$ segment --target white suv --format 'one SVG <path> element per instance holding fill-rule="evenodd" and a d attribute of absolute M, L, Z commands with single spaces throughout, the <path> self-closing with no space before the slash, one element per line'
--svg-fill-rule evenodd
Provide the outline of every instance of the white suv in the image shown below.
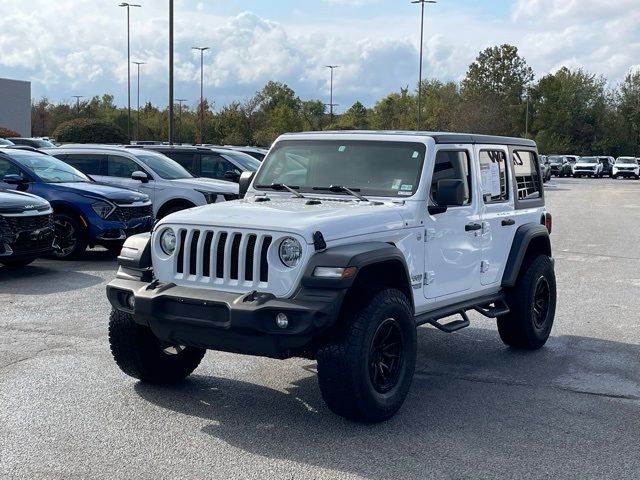
<path fill-rule="evenodd" d="M 619 177 L 627 178 L 625 177 L 632 177 L 636 179 L 640 179 L 640 167 L 637 159 L 633 157 L 620 157 L 616 159 L 616 160 L 614 165 L 612 169 L 612 178 L 616 179 Z"/>
<path fill-rule="evenodd" d="M 138 190 L 148 194 L 152 200 L 155 218 L 160 218 L 180 210 L 238 198 L 238 185 L 232 182 L 196 177 L 176 162 L 161 154 L 143 149 L 88 145 L 72 145 L 46 151 L 100 182 Z"/>
<path fill-rule="evenodd" d="M 416 361 L 416 327 L 428 323 L 448 334 L 469 326 L 468 310 L 496 320 L 502 342 L 515 348 L 538 349 L 547 342 L 555 317 L 556 285 L 550 240 L 551 218 L 544 205 L 544 195 L 535 143 L 530 140 L 472 135 L 401 132 L 322 132 L 283 135 L 276 141 L 249 186 L 248 174 L 242 174 L 241 191 L 247 191 L 244 199 L 223 205 L 212 205 L 173 214 L 158 222 L 152 234 L 129 238 L 119 258 L 120 270 L 106 291 L 113 308 L 108 335 L 115 360 L 124 372 L 147 383 L 171 383 L 185 378 L 197 367 L 207 349 L 284 359 L 297 356 L 317 359 L 320 390 L 330 410 L 351 419 L 372 422 L 388 419 L 400 408 L 409 390 Z"/>
<path fill-rule="evenodd" d="M 573 177 L 575 178 L 584 176 L 597 177 L 601 176 L 603 169 L 603 165 L 604 164 L 600 163 L 599 157 L 595 157 L 580 157 L 577 162 L 573 165 L 572 170 Z"/>

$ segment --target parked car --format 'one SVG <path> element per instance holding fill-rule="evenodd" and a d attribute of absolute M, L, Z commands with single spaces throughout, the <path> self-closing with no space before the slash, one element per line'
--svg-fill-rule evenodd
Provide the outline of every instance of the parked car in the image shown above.
<path fill-rule="evenodd" d="M 149 231 L 152 226 L 152 207 L 148 195 L 128 189 L 99 184 L 69 165 L 45 153 L 19 149 L 1 149 L 0 154 L 0 185 L 2 181 L 5 187 L 34 194 L 47 200 L 52 205 L 56 239 L 56 247 L 53 254 L 56 258 L 63 259 L 78 258 L 88 246 L 100 245 L 112 250 L 119 250 L 125 239 L 131 235 Z"/>
<path fill-rule="evenodd" d="M 477 135 L 365 132 L 285 134 L 277 140 L 252 182 L 249 172 L 240 181 L 245 200 L 178 212 L 159 221 L 151 234 L 129 239 L 119 260 L 123 268 L 106 288 L 112 311 L 109 322 L 109 340 L 114 359 L 123 372 L 147 384 L 171 384 L 182 380 L 196 369 L 208 349 L 276 358 L 304 357 L 316 359 L 320 392 L 328 407 L 337 414 L 356 421 L 377 422 L 389 419 L 400 409 L 410 389 L 417 358 L 417 326 L 429 324 L 449 334 L 471 325 L 466 311 L 474 310 L 496 320 L 500 339 L 514 349 L 535 350 L 544 346 L 552 330 L 556 304 L 556 284 L 550 238 L 551 216 L 546 207 L 535 143 L 530 140 Z M 298 184 L 286 184 L 294 176 Z"/>
<path fill-rule="evenodd" d="M 32 147 L 37 149 L 46 148 L 55 148 L 55 146 L 52 142 L 47 139 L 34 138 L 10 137 L 8 139 L 16 145 L 22 145 Z"/>
<path fill-rule="evenodd" d="M 60 147 L 50 151 L 55 156 L 102 183 L 136 189 L 148 194 L 152 200 L 155 218 L 161 218 L 176 211 L 226 200 L 234 200 L 238 198 L 238 185 L 231 182 L 197 177 L 176 162 L 161 154 L 146 149 L 104 146 L 77 145 Z"/>
<path fill-rule="evenodd" d="M 601 164 L 598 157 L 580 157 L 578 161 L 573 165 L 572 172 L 574 178 L 585 176 L 596 177 L 600 177 L 603 167 L 602 162 Z"/>
<path fill-rule="evenodd" d="M 210 144 L 205 144 L 204 147 L 221 148 L 232 150 L 244 153 L 249 155 L 260 161 L 264 160 L 268 152 L 268 149 L 258 147 L 254 147 L 246 146 L 247 147 L 225 145 L 225 146 L 216 145 Z"/>
<path fill-rule="evenodd" d="M 247 154 L 240 152 L 222 148 L 183 146 L 148 145 L 143 149 L 154 151 L 162 154 L 177 162 L 196 176 L 221 180 L 232 181 L 238 183 L 241 173 L 247 171 L 252 172 L 257 170 L 261 164 L 259 160 Z"/>
<path fill-rule="evenodd" d="M 559 177 L 570 176 L 572 175 L 572 167 L 577 161 L 579 157 L 571 155 L 552 155 L 548 157 L 551 169 L 551 174 Z"/>
<path fill-rule="evenodd" d="M 638 159 L 631 157 L 620 157 L 616 159 L 616 160 L 612 170 L 612 178 L 617 179 L 618 177 L 629 178 L 631 177 L 636 179 L 640 179 L 640 167 Z"/>
<path fill-rule="evenodd" d="M 602 169 L 599 176 L 601 178 L 605 176 L 613 177 L 612 176 L 613 167 L 615 163 L 615 158 L 608 156 L 598 156 L 598 160 L 602 166 Z"/>
<path fill-rule="evenodd" d="M 548 160 L 548 156 L 543 155 L 538 156 L 538 157 L 540 164 L 541 169 L 541 173 L 543 180 L 544 183 L 548 182 L 551 178 L 551 167 Z"/>
<path fill-rule="evenodd" d="M 0 138 L 0 147 L 10 146 L 15 145 L 14 143 L 9 140 L 2 138 Z"/>
<path fill-rule="evenodd" d="M 20 267 L 28 265 L 37 258 L 51 254 L 54 248 L 54 230 L 53 211 L 49 203 L 44 199 L 34 195 L 19 191 L 0 188 L 0 263 L 8 267 Z M 3 159 L 0 155 L 0 163 Z"/>

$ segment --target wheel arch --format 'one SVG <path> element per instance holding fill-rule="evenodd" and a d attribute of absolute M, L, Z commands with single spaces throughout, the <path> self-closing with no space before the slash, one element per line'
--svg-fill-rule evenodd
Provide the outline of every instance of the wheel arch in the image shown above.
<path fill-rule="evenodd" d="M 544 225 L 538 224 L 526 224 L 517 229 L 510 251 L 502 281 L 502 287 L 512 287 L 516 285 L 522 267 L 527 264 L 529 259 L 538 255 L 546 255 L 552 258 L 552 253 L 550 237 L 548 232 Z"/>
<path fill-rule="evenodd" d="M 166 215 L 169 210 L 175 207 L 184 207 L 184 209 L 196 207 L 196 204 L 190 200 L 185 198 L 174 198 L 168 200 L 159 207 L 156 216 L 157 219 L 161 219 Z"/>

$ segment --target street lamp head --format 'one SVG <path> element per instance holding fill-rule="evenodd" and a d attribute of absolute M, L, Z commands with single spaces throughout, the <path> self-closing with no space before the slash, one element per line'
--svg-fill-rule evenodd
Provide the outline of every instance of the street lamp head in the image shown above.
<path fill-rule="evenodd" d="M 133 61 L 130 63 L 137 65 L 143 65 L 147 64 L 147 62 Z"/>
<path fill-rule="evenodd" d="M 342 66 L 338 65 L 326 65 L 325 68 L 336 69 L 334 68 L 339 68 Z"/>
<path fill-rule="evenodd" d="M 415 0 L 410 3 L 415 4 L 435 4 L 438 2 L 434 0 Z"/>
<path fill-rule="evenodd" d="M 202 52 L 210 49 L 210 47 L 192 47 L 192 50 L 198 50 Z"/>
<path fill-rule="evenodd" d="M 141 5 L 137 4 L 132 4 L 124 2 L 123 2 L 118 5 L 120 7 L 141 7 Z"/>

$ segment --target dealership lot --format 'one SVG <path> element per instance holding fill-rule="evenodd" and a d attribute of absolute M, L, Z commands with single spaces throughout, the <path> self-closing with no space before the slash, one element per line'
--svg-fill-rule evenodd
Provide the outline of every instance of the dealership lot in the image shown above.
<path fill-rule="evenodd" d="M 640 458 L 637 436 L 640 425 L 640 319 L 637 310 L 640 288 L 640 182 L 604 179 L 552 179 L 547 188 L 547 206 L 554 215 L 553 243 L 558 281 L 558 308 L 553 336 L 545 348 L 532 354 L 506 350 L 499 338 L 494 323 L 475 316 L 471 327 L 451 336 L 429 328 L 419 328 L 419 361 L 411 393 L 401 412 L 387 423 L 373 426 L 352 424 L 330 413 L 321 400 L 314 373 L 315 363 L 308 360 L 280 361 L 209 352 L 199 370 L 183 384 L 168 388 L 142 386 L 120 372 L 111 358 L 105 332 L 109 310 L 103 287 L 114 275 L 114 255 L 95 249 L 79 262 L 38 261 L 21 272 L 0 271 L 0 478 L 84 477 L 99 478 L 309 478 L 618 478 L 639 476 Z"/>

